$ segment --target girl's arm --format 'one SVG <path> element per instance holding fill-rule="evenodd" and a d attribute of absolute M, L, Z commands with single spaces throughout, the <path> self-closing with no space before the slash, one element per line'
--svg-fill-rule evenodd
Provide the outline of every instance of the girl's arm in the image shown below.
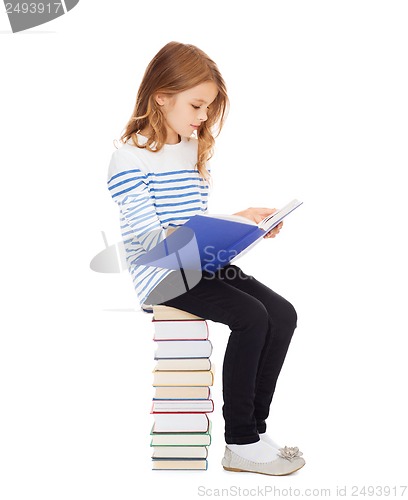
<path fill-rule="evenodd" d="M 146 251 L 150 250 L 165 238 L 165 232 L 158 217 L 148 189 L 147 175 L 135 164 L 135 158 L 123 151 L 119 150 L 113 153 L 109 167 L 108 176 L 108 188 L 113 199 L 120 207 L 121 214 L 129 227 L 129 232 L 125 235 L 131 239 L 135 237 Z"/>

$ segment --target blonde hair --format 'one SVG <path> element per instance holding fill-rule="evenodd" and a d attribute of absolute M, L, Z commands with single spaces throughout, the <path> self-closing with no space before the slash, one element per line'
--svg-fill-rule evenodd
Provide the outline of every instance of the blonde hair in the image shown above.
<path fill-rule="evenodd" d="M 225 83 L 217 66 L 205 53 L 194 45 L 171 42 L 163 47 L 154 57 L 147 67 L 137 94 L 136 103 L 131 117 L 128 122 L 120 139 L 121 143 L 125 143 L 131 138 L 136 146 L 154 152 L 160 151 L 166 140 L 167 134 L 163 112 L 156 102 L 155 95 L 160 92 L 171 96 L 192 88 L 202 83 L 210 81 L 214 82 L 218 89 L 218 94 L 208 110 L 207 119 L 200 127 L 197 132 L 198 142 L 198 154 L 196 166 L 201 176 L 206 180 L 210 180 L 210 175 L 206 167 L 206 163 L 213 155 L 215 137 L 220 133 L 228 112 L 229 103 Z M 151 133 L 147 141 L 139 145 L 136 134 L 147 127 L 151 129 Z"/>

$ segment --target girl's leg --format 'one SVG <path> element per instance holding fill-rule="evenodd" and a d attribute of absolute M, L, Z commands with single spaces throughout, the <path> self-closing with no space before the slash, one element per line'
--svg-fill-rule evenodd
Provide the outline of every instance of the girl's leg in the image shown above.
<path fill-rule="evenodd" d="M 268 324 L 266 341 L 261 354 L 257 373 L 255 390 L 254 411 L 258 433 L 266 432 L 266 421 L 278 378 L 286 356 L 292 336 L 297 324 L 297 317 L 296 312 L 292 305 L 285 299 L 258 281 L 254 277 L 247 275 L 237 266 L 229 265 L 219 271 L 218 275 L 220 280 L 258 299 L 265 307 L 268 312 Z"/>
<path fill-rule="evenodd" d="M 254 403 L 256 391 L 258 368 L 268 333 L 269 325 L 269 317 L 267 309 L 257 298 L 231 285 L 226 281 L 221 281 L 218 277 L 204 272 L 201 280 L 190 290 L 174 298 L 159 303 L 177 308 L 190 312 L 206 319 L 226 324 L 230 327 L 231 331 L 225 354 L 223 368 L 223 396 L 224 400 L 223 413 L 225 421 L 225 439 L 227 444 L 247 444 L 259 441 Z M 171 278 L 166 283 L 167 287 L 171 286 Z"/>

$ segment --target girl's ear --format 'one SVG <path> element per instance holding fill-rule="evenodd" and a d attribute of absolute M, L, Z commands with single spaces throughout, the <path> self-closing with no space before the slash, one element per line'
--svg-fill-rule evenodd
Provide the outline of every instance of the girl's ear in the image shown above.
<path fill-rule="evenodd" d="M 161 106 L 162 106 L 166 103 L 167 99 L 167 96 L 165 94 L 161 93 L 157 93 L 155 96 L 155 102 Z"/>

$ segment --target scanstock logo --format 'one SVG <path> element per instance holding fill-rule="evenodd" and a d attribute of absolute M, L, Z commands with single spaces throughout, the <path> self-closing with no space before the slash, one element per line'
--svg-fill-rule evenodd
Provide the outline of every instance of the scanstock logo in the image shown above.
<path fill-rule="evenodd" d="M 17 0 L 4 0 L 6 10 L 13 33 L 19 32 L 51 21 L 65 14 L 76 6 L 79 2 L 79 0 L 63 0 L 51 2 L 43 1 L 38 1 L 24 2 Z"/>

